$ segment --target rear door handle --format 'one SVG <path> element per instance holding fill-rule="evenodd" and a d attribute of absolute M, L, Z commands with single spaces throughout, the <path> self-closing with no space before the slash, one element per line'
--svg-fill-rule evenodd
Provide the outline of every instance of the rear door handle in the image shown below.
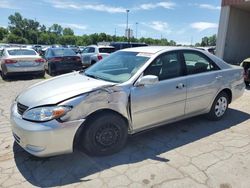
<path fill-rule="evenodd" d="M 181 89 L 185 87 L 186 86 L 182 83 L 179 83 L 176 87 L 176 89 Z"/>

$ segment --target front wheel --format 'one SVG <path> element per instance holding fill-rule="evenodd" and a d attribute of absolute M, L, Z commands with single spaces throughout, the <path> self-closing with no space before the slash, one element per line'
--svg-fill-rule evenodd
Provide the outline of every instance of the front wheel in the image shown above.
<path fill-rule="evenodd" d="M 119 151 L 125 146 L 127 138 L 128 132 L 127 124 L 125 120 L 121 117 L 118 115 L 110 113 L 102 113 L 91 119 L 88 123 L 85 131 L 84 132 L 83 139 L 81 140 L 81 144 L 87 153 L 92 154 L 90 155 L 102 156 L 109 155 L 115 153 Z"/>
<path fill-rule="evenodd" d="M 225 114 L 228 108 L 229 98 L 227 93 L 223 92 L 222 92 L 218 94 L 214 101 L 209 113 L 207 115 L 208 119 L 216 121 L 221 119 Z"/>

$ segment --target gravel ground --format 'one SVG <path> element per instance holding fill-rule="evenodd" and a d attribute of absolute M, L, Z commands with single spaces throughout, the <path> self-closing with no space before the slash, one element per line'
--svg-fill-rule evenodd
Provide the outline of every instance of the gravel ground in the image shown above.
<path fill-rule="evenodd" d="M 224 119 L 218 122 L 211 122 L 201 117 L 197 117 L 152 130 L 148 132 L 134 136 L 130 138 L 126 147 L 119 153 L 111 156 L 103 157 L 90 157 L 79 151 L 71 154 L 58 156 L 49 158 L 37 158 L 30 155 L 13 142 L 9 119 L 10 107 L 11 103 L 20 91 L 44 79 L 36 79 L 26 78 L 22 80 L 15 79 L 10 81 L 2 81 L 0 78 L 0 187 L 32 187 L 36 186 L 41 187 L 63 186 L 78 187 L 133 187 L 137 188 L 142 187 L 194 187 L 201 188 L 205 187 L 232 188 L 250 188 L 250 90 L 246 89 L 245 95 L 230 105 L 230 108 Z"/>

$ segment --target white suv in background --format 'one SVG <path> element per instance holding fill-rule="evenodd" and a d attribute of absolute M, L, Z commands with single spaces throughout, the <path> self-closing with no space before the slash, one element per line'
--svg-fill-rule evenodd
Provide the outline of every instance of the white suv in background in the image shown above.
<path fill-rule="evenodd" d="M 104 58 L 108 56 L 115 51 L 115 48 L 112 46 L 103 46 L 92 45 L 85 47 L 83 51 L 82 52 L 81 59 L 82 57 L 83 66 L 85 66 L 87 67 L 92 65 Z"/>

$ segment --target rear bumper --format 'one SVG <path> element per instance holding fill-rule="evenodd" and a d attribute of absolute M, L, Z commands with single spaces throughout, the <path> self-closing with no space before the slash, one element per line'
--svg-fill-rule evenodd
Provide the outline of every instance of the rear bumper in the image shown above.
<path fill-rule="evenodd" d="M 17 111 L 17 105 L 14 103 L 11 108 L 11 118 L 12 130 L 15 141 L 25 150 L 31 154 L 39 157 L 43 157 L 52 156 L 60 154 L 70 153 L 73 151 L 73 147 L 74 137 L 78 129 L 84 121 L 84 119 L 74 121 L 66 122 L 58 122 L 57 120 L 53 120 L 48 122 L 39 123 L 27 121 L 22 119 L 21 115 Z"/>
<path fill-rule="evenodd" d="M 232 101 L 233 101 L 240 97 L 244 94 L 245 90 L 245 83 L 243 82 L 239 84 L 238 84 L 234 86 L 233 85 L 232 92 Z"/>
<path fill-rule="evenodd" d="M 58 64 L 54 64 L 55 68 L 56 73 L 57 72 L 66 71 L 71 71 L 75 70 L 77 71 L 82 69 L 82 64 L 76 64 L 64 63 L 60 63 Z"/>
<path fill-rule="evenodd" d="M 44 66 L 44 64 L 39 65 L 35 66 L 25 67 L 17 66 L 10 64 L 9 65 L 5 65 L 4 64 L 3 69 L 6 74 L 19 73 L 24 73 L 39 72 L 43 72 L 45 71 Z"/>

